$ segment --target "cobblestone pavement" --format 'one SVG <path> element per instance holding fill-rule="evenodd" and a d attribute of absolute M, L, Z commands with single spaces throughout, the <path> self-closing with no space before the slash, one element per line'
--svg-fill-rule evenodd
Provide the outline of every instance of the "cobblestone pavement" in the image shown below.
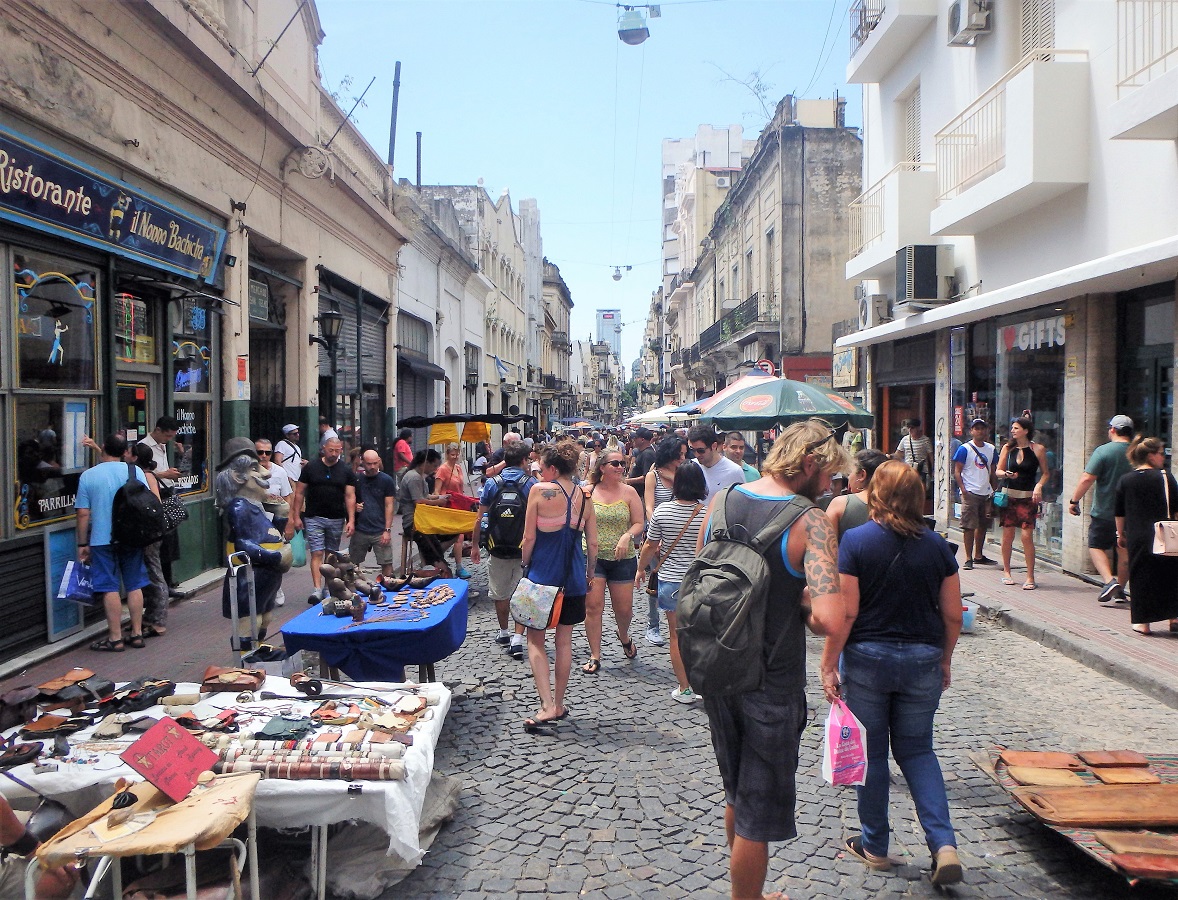
<path fill-rule="evenodd" d="M 439 676 L 455 688 L 455 701 L 438 747 L 436 770 L 464 779 L 461 807 L 414 874 L 385 894 L 388 898 L 641 897 L 727 897 L 727 853 L 723 838 L 723 796 L 702 708 L 679 705 L 668 696 L 673 684 L 667 651 L 636 638 L 641 651 L 634 662 L 626 661 L 615 638 L 606 642 L 601 673 L 594 678 L 577 671 L 589 655 L 582 628 L 574 631 L 574 667 L 568 701 L 572 716 L 553 736 L 527 735 L 519 723 L 538 706 L 527 663 L 514 661 L 492 642 L 496 625 L 482 570 L 471 585 L 483 593 L 472 609 L 465 647 L 439 666 Z M 1178 896 L 1163 887 L 1134 888 L 1031 818 L 969 760 L 993 744 L 1040 749 L 1128 748 L 1172 752 L 1178 747 L 1178 720 L 1158 701 L 990 622 L 980 621 L 974 634 L 963 635 L 955 659 L 953 686 L 942 701 L 936 738 L 965 869 L 965 883 L 941 893 L 928 882 L 929 858 L 902 777 L 893 765 L 893 856 L 905 862 L 891 873 L 875 874 L 839 850 L 843 837 L 858 831 L 852 789 L 827 787 L 820 779 L 820 734 L 826 707 L 813 675 L 808 693 L 812 721 L 804 734 L 798 780 L 798 839 L 773 846 L 767 889 L 785 890 L 792 899 L 882 897 L 1154 898 Z M 820 641 L 810 638 L 810 671 L 814 673 Z M 614 634 L 607 608 L 606 636 Z"/>

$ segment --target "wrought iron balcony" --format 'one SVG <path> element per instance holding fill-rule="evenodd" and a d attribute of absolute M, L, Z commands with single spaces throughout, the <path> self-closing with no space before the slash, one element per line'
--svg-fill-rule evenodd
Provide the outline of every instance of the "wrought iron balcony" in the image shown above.
<path fill-rule="evenodd" d="M 700 335 L 699 350 L 705 351 L 737 341 L 760 330 L 775 330 L 779 319 L 779 313 L 768 298 L 763 301 L 759 293 L 754 293 L 748 299 L 726 314 L 717 322 L 705 329 Z"/>

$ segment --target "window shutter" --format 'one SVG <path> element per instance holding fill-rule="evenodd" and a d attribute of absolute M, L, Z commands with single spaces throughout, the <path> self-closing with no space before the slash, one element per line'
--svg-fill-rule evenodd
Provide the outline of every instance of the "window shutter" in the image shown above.
<path fill-rule="evenodd" d="M 920 89 L 918 85 L 907 99 L 904 114 L 903 155 L 902 162 L 921 162 L 920 119 Z"/>
<path fill-rule="evenodd" d="M 1021 0 L 1021 42 L 1022 58 L 1036 49 L 1055 47 L 1055 0 Z"/>

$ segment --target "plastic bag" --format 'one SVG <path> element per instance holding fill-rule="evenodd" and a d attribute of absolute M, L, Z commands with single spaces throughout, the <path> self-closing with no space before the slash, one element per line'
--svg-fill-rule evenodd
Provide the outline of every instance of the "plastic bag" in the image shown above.
<path fill-rule="evenodd" d="M 822 778 L 831 785 L 861 785 L 865 783 L 867 770 L 866 735 L 865 729 L 842 699 L 838 699 L 832 705 L 825 724 L 822 767 Z"/>
<path fill-rule="evenodd" d="M 305 538 L 302 530 L 297 530 L 292 537 L 290 543 L 292 554 L 292 563 L 293 567 L 304 567 L 307 563 L 307 559 Z"/>
<path fill-rule="evenodd" d="M 88 606 L 92 606 L 102 602 L 102 595 L 95 595 L 92 586 L 91 566 L 74 560 L 66 564 L 65 571 L 59 588 L 58 597 Z"/>

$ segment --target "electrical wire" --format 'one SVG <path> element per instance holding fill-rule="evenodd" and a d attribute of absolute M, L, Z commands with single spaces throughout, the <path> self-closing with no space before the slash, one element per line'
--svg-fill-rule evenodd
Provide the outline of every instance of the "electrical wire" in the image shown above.
<path fill-rule="evenodd" d="M 815 68 L 810 80 L 805 89 L 800 92 L 799 96 L 804 97 L 815 82 L 821 69 L 823 56 L 826 50 L 827 43 L 831 35 L 831 27 L 833 23 L 836 11 L 839 4 L 837 0 L 832 0 L 832 5 L 830 17 L 829 17 L 825 35 L 816 60 Z"/>

